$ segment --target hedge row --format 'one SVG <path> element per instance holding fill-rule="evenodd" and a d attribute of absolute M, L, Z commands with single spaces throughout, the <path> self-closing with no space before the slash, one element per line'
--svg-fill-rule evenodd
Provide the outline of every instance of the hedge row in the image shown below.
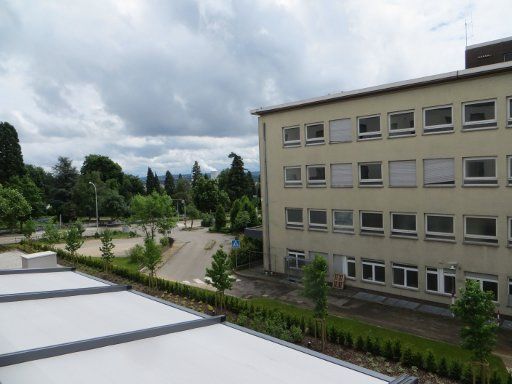
<path fill-rule="evenodd" d="M 435 356 L 432 351 L 428 350 L 423 353 L 412 351 L 410 347 L 401 345 L 400 340 L 382 340 L 376 337 L 367 336 L 364 338 L 360 335 L 356 337 L 350 332 L 330 324 L 327 328 L 327 338 L 329 342 L 380 356 L 392 361 L 400 362 L 405 366 L 419 368 L 437 375 L 470 384 L 472 383 L 471 367 L 469 363 L 461 363 L 458 359 L 449 361 L 443 356 L 439 358 Z M 298 327 L 305 334 L 316 338 L 320 333 L 317 327 L 317 322 L 311 317 L 299 316 L 260 306 L 254 305 L 249 301 L 232 296 L 225 296 L 225 308 L 236 314 L 242 313 L 252 319 L 259 317 L 266 319 L 279 315 L 288 330 Z M 152 282 L 152 286 L 169 293 L 215 306 L 215 292 L 156 277 Z M 30 252 L 30 247 L 39 250 L 54 250 L 60 259 L 81 264 L 99 270 L 104 270 L 105 264 L 101 258 L 93 258 L 89 256 L 78 256 L 74 257 L 68 252 L 42 244 L 35 243 L 30 246 L 19 246 Z M 146 286 L 150 286 L 149 277 L 145 274 L 114 265 L 110 267 L 110 272 L 118 276 Z M 490 384 L 512 384 L 512 376 L 502 377 L 495 371 L 491 373 Z"/>

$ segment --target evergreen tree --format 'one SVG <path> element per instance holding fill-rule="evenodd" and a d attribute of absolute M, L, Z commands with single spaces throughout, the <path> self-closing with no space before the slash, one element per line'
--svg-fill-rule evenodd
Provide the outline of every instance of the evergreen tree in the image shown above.
<path fill-rule="evenodd" d="M 250 197 L 252 200 L 253 196 L 255 196 L 257 195 L 257 191 L 253 176 L 251 172 L 249 171 L 247 171 L 246 176 L 246 190 L 245 195 Z"/>
<path fill-rule="evenodd" d="M 167 170 L 165 175 L 164 186 L 165 192 L 166 192 L 168 196 L 173 196 L 175 192 L 175 181 L 173 175 Z"/>
<path fill-rule="evenodd" d="M 119 189 L 119 193 L 124 197 L 125 201 L 129 202 L 135 195 L 139 194 L 143 195 L 145 192 L 145 187 L 142 181 L 139 177 L 132 175 L 127 174 L 123 174 L 123 179 Z"/>
<path fill-rule="evenodd" d="M 13 126 L 6 122 L 0 122 L 0 183 L 5 183 L 13 176 L 21 176 L 24 172 L 24 166 L 22 153 L 16 129 Z"/>
<path fill-rule="evenodd" d="M 113 252 L 114 245 L 113 240 L 112 232 L 108 229 L 101 234 L 101 242 L 102 244 L 100 248 L 102 258 L 105 262 L 105 270 L 109 271 L 113 260 L 115 256 Z"/>
<path fill-rule="evenodd" d="M 222 311 L 223 307 L 225 290 L 231 290 L 232 284 L 235 280 L 232 276 L 232 268 L 230 260 L 227 254 L 225 253 L 221 247 L 212 257 L 212 261 L 211 268 L 207 268 L 205 276 L 207 277 L 206 282 L 216 288 L 219 299 L 220 310 Z"/>
<path fill-rule="evenodd" d="M 57 164 L 53 167 L 54 177 L 54 188 L 52 192 L 52 196 L 51 205 L 57 215 L 61 214 L 65 221 L 76 217 L 76 207 L 72 200 L 72 191 L 78 178 L 78 173 L 75 167 L 73 167 L 70 159 L 66 157 L 59 157 Z"/>
<path fill-rule="evenodd" d="M 146 191 L 147 195 L 151 195 L 154 190 L 154 186 L 155 184 L 154 179 L 155 177 L 151 168 L 149 166 L 148 168 L 146 180 Z"/>
<path fill-rule="evenodd" d="M 215 229 L 218 231 L 225 227 L 226 223 L 226 214 L 224 209 L 222 205 L 218 205 L 215 212 Z"/>
<path fill-rule="evenodd" d="M 195 161 L 192 170 L 192 188 L 194 188 L 199 178 L 203 177 L 202 176 L 200 167 L 197 161 Z"/>
<path fill-rule="evenodd" d="M 231 167 L 229 171 L 227 183 L 227 192 L 232 202 L 233 201 L 244 196 L 247 190 L 246 186 L 247 184 L 247 180 L 244 169 L 244 164 L 242 158 L 238 155 L 233 152 L 227 157 L 234 159 L 232 161 Z"/>
<path fill-rule="evenodd" d="M 154 191 L 160 194 L 162 193 L 162 189 L 161 187 L 160 180 L 156 172 L 154 173 L 153 184 L 153 191 Z"/>

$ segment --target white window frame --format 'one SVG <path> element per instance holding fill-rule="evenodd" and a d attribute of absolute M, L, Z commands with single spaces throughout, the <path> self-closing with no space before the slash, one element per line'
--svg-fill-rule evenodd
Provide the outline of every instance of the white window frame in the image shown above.
<path fill-rule="evenodd" d="M 441 214 L 425 213 L 425 237 L 430 240 L 439 240 L 443 241 L 451 240 L 455 240 L 455 215 Z M 428 216 L 448 217 L 452 218 L 453 232 L 449 234 L 445 232 L 437 232 L 428 230 Z"/>
<path fill-rule="evenodd" d="M 384 221 L 384 217 L 383 216 L 383 212 L 377 211 L 360 211 L 360 218 L 359 216 L 360 222 L 360 229 L 362 233 L 369 234 L 384 234 L 384 222 L 383 223 L 382 228 L 370 227 L 364 227 L 363 224 L 363 214 L 367 213 L 380 214 L 382 217 L 382 221 Z"/>
<path fill-rule="evenodd" d="M 388 137 L 393 138 L 398 137 L 411 136 L 415 135 L 416 126 L 415 121 L 415 110 L 413 109 L 411 110 L 407 110 L 388 113 Z M 413 127 L 409 128 L 395 129 L 391 129 L 391 117 L 395 115 L 405 114 L 408 113 L 413 113 L 413 121 L 414 123 Z"/>
<path fill-rule="evenodd" d="M 413 213 L 391 212 L 391 235 L 396 236 L 398 236 L 417 237 L 418 231 L 417 232 L 418 226 L 417 219 L 417 215 L 418 214 L 414 213 Z M 410 216 L 414 216 L 415 222 L 415 231 L 411 230 L 395 229 L 394 226 L 394 216 L 397 215 Z"/>
<path fill-rule="evenodd" d="M 333 232 L 352 233 L 354 233 L 354 214 L 353 210 L 333 209 L 332 212 L 332 224 Z M 335 213 L 337 212 L 348 212 L 352 214 L 352 225 L 350 226 L 338 225 L 335 224 Z"/>
<path fill-rule="evenodd" d="M 285 186 L 302 186 L 302 167 L 300 166 L 286 166 L 282 169 L 284 169 L 284 182 Z M 289 169 L 299 169 L 300 171 L 300 180 L 287 180 L 286 177 L 287 177 L 286 172 Z"/>
<path fill-rule="evenodd" d="M 419 271 L 418 267 L 417 267 L 406 265 L 399 263 L 392 263 L 392 286 L 406 289 L 417 290 L 419 289 Z M 394 278 L 394 269 L 400 269 L 404 271 L 404 285 L 395 283 Z M 408 283 L 407 273 L 408 271 L 412 271 L 417 273 L 417 281 L 418 285 L 416 286 L 410 286 L 406 283 Z"/>
<path fill-rule="evenodd" d="M 497 157 L 493 156 L 488 156 L 484 157 L 467 157 L 463 158 L 463 186 L 496 186 L 498 182 L 498 176 Z M 495 177 L 470 177 L 466 176 L 466 163 L 469 161 L 474 161 L 477 160 L 494 160 L 495 168 L 494 166 L 495 173 Z"/>
<path fill-rule="evenodd" d="M 358 163 L 359 185 L 361 187 L 382 187 L 383 185 L 383 177 L 382 162 L 370 162 Z M 376 164 L 380 165 L 380 169 L 381 177 L 380 179 L 362 179 L 361 170 L 361 166 L 368 165 L 373 165 L 371 164 Z"/>
<path fill-rule="evenodd" d="M 512 155 L 508 155 L 510 156 L 507 156 L 507 177 L 508 185 L 512 185 Z"/>
<path fill-rule="evenodd" d="M 306 257 L 306 253 L 303 251 L 296 250 L 292 250 L 288 249 L 287 252 L 287 258 L 294 258 L 295 260 L 295 266 L 289 268 L 298 270 L 302 269 L 299 266 L 299 260 L 303 261 L 305 266 L 307 258 Z"/>
<path fill-rule="evenodd" d="M 452 277 L 454 278 L 454 282 L 456 285 L 456 273 L 455 269 L 452 271 L 448 272 L 443 268 L 429 267 L 427 266 L 425 270 L 425 291 L 428 293 L 432 293 L 447 296 L 452 296 L 456 291 L 456 286 L 453 287 L 455 288 L 454 292 L 446 292 L 445 281 L 445 276 Z M 436 274 L 437 280 L 438 290 L 436 291 L 428 289 L 428 274 Z"/>
<path fill-rule="evenodd" d="M 381 139 L 382 137 L 382 125 L 380 119 L 380 114 L 375 114 L 371 115 L 361 116 L 357 117 L 357 140 L 372 140 Z M 379 120 L 379 131 L 371 132 L 367 132 L 361 133 L 360 130 L 360 120 L 362 119 L 373 118 L 378 116 Z"/>
<path fill-rule="evenodd" d="M 436 134 L 453 132 L 454 130 L 453 107 L 453 105 L 450 104 L 446 105 L 441 105 L 423 108 L 423 134 Z M 426 125 L 426 115 L 427 111 L 439 109 L 443 109 L 446 108 L 450 108 L 451 110 L 452 124 L 441 124 L 429 126 Z M 441 131 L 435 131 L 439 129 Z"/>
<path fill-rule="evenodd" d="M 308 229 L 311 230 L 322 231 L 326 231 L 327 229 L 328 223 L 328 219 L 327 210 L 325 209 L 321 209 L 309 208 L 308 211 Z M 326 216 L 326 220 L 325 224 L 323 224 L 311 223 L 311 212 L 313 211 L 317 211 L 324 212 Z"/>
<path fill-rule="evenodd" d="M 498 221 L 497 217 L 491 216 L 466 215 L 465 215 L 463 219 L 464 220 L 463 224 L 464 230 L 464 241 L 472 243 L 479 243 L 489 245 L 498 245 Z M 466 232 L 467 220 L 469 218 L 492 219 L 495 221 L 495 232 L 496 232 L 495 236 L 480 235 L 476 235 L 470 234 L 469 237 Z"/>
<path fill-rule="evenodd" d="M 308 186 L 318 186 L 325 187 L 326 185 L 326 166 L 324 165 L 307 165 L 306 168 L 306 172 L 307 182 Z M 310 180 L 309 177 L 309 169 L 311 168 L 323 168 L 324 170 L 324 179 L 322 180 Z"/>
<path fill-rule="evenodd" d="M 468 130 L 487 129 L 492 128 L 497 126 L 497 104 L 496 99 L 485 99 L 487 100 L 482 100 L 467 102 L 462 103 L 462 115 L 463 129 Z M 494 111 L 495 117 L 494 119 L 484 120 L 472 122 L 466 122 L 465 117 L 465 110 L 466 106 L 468 106 L 487 102 L 494 102 Z M 481 127 L 471 127 L 477 125 L 485 125 Z"/>
<path fill-rule="evenodd" d="M 482 277 L 478 277 L 471 275 L 466 275 L 465 278 L 467 280 L 471 280 L 476 281 L 478 282 L 480 286 L 480 290 L 483 291 L 483 282 L 486 281 L 484 282 L 496 283 L 497 289 L 497 295 L 496 300 L 493 300 L 494 304 L 499 302 L 500 293 L 499 284 L 499 280 L 497 279 L 495 280 L 490 278 Z"/>
<path fill-rule="evenodd" d="M 376 284 L 380 284 L 385 285 L 386 283 L 386 266 L 384 262 L 381 262 L 369 260 L 364 260 L 364 258 L 361 262 L 362 267 L 361 272 L 361 279 L 362 281 Z M 377 267 L 383 267 L 384 269 L 384 281 L 379 281 L 375 280 L 375 267 L 379 266 Z M 372 267 L 372 279 L 366 279 L 365 280 L 363 271 L 364 269 L 364 264 L 369 265 Z"/>
<path fill-rule="evenodd" d="M 282 136 L 283 146 L 286 147 L 297 147 L 301 146 L 301 136 L 300 131 L 301 133 L 300 125 L 294 125 L 296 126 L 292 126 L 284 127 L 282 129 Z M 292 140 L 286 141 L 285 138 L 285 131 L 291 129 L 298 129 L 299 133 L 299 139 L 297 140 Z"/>
<path fill-rule="evenodd" d="M 511 106 L 512 102 L 512 95 L 511 97 L 507 97 L 506 101 L 507 101 L 507 122 L 508 127 L 512 127 L 512 110 Z"/>
<path fill-rule="evenodd" d="M 325 130 L 326 130 L 324 122 L 318 122 L 314 123 L 311 123 L 305 124 L 305 133 L 306 145 L 318 145 L 325 144 Z M 323 136 L 320 138 L 314 137 L 316 138 L 308 138 L 308 127 L 315 126 L 317 125 L 322 125 L 323 129 Z"/>
<path fill-rule="evenodd" d="M 302 208 L 298 208 L 288 207 L 286 208 L 285 209 L 285 220 L 286 226 L 287 228 L 296 229 L 302 229 L 304 225 L 303 221 L 301 222 L 295 222 L 289 221 L 288 216 L 288 211 L 291 210 L 301 210 L 303 217 L 303 213 L 304 213 Z"/>

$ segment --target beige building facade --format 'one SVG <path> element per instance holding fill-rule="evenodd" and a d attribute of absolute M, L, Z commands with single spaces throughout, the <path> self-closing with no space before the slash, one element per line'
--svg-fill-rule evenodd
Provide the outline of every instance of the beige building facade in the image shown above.
<path fill-rule="evenodd" d="M 484 290 L 492 291 L 500 314 L 512 315 L 512 62 L 497 64 L 260 109 L 252 111 L 259 119 L 259 130 L 265 270 L 298 278 L 301 267 L 317 254 L 327 258 L 331 280 L 335 273 L 345 274 L 349 286 L 449 305 L 466 279 L 476 279 Z"/>

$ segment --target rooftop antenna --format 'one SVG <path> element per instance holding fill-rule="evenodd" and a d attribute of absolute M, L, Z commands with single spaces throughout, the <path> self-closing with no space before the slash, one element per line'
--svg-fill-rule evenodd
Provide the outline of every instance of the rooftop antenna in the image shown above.
<path fill-rule="evenodd" d="M 472 34 L 473 29 L 472 14 L 470 14 L 469 19 L 465 18 L 465 43 L 466 49 L 468 46 L 468 38 L 472 38 L 473 36 L 473 32 Z"/>

